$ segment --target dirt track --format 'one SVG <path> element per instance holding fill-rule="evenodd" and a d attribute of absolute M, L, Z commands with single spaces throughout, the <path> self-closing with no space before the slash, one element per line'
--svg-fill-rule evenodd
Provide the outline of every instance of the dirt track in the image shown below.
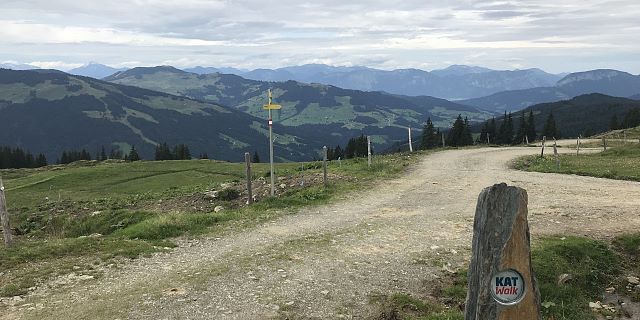
<path fill-rule="evenodd" d="M 626 231 L 637 231 L 640 227 L 640 183 L 575 176 L 519 172 L 507 168 L 508 162 L 518 156 L 540 152 L 538 148 L 493 148 L 445 151 L 428 156 L 401 178 L 383 183 L 326 206 L 307 209 L 248 230 L 233 232 L 221 238 L 186 242 L 172 252 L 134 261 L 120 269 L 108 270 L 103 278 L 83 281 L 75 285 L 44 291 L 29 300 L 33 308 L 7 310 L 3 318 L 95 319 L 224 319 L 307 318 L 327 319 L 338 318 L 369 318 L 377 311 L 368 301 L 371 295 L 404 292 L 420 296 L 426 291 L 425 285 L 443 274 L 443 263 L 448 269 L 464 267 L 469 253 L 473 215 L 477 197 L 482 188 L 501 181 L 525 188 L 529 195 L 529 213 L 533 241 L 544 234 L 573 234 L 607 238 Z"/>

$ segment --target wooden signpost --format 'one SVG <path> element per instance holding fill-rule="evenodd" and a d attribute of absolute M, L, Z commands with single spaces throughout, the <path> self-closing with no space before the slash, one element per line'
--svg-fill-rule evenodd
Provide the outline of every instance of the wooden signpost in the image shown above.
<path fill-rule="evenodd" d="M 525 190 L 502 183 L 484 189 L 479 196 L 475 214 L 471 264 L 469 270 L 469 286 L 466 299 L 465 320 L 541 320 L 540 295 L 531 265 L 530 237 L 527 216 L 528 197 Z"/>
<path fill-rule="evenodd" d="M 8 211 L 7 210 L 5 194 L 5 188 L 3 184 L 2 178 L 0 176 L 0 217 L 4 239 L 4 243 L 6 247 L 12 246 L 13 242 L 11 231 Z"/>

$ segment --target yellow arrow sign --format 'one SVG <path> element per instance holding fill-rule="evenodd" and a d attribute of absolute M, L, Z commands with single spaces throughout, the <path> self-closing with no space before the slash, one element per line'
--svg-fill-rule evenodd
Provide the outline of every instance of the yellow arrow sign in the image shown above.
<path fill-rule="evenodd" d="M 281 105 L 277 104 L 265 104 L 267 105 L 263 105 L 263 109 L 270 110 L 274 110 L 281 109 L 282 107 Z"/>

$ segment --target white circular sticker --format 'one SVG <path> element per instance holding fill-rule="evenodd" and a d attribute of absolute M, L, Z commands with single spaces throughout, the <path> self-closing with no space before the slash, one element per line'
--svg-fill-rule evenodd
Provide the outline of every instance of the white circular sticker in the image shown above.
<path fill-rule="evenodd" d="M 494 300 L 503 305 L 514 305 L 520 302 L 524 298 L 525 292 L 525 282 L 522 276 L 518 271 L 511 269 L 507 269 L 496 274 L 492 277 L 490 287 L 491 285 L 491 293 Z"/>

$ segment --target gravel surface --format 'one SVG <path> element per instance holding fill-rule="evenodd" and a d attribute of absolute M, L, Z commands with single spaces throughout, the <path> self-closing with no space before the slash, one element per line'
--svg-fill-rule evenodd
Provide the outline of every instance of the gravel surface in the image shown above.
<path fill-rule="evenodd" d="M 528 191 L 530 225 L 533 241 L 544 235 L 585 235 L 598 238 L 609 238 L 624 232 L 637 231 L 640 227 L 640 183 L 577 176 L 521 172 L 508 169 L 509 162 L 518 156 L 538 153 L 540 148 L 483 148 L 440 152 L 427 156 L 400 178 L 380 183 L 360 192 L 347 195 L 331 204 L 305 209 L 250 229 L 228 231 L 221 237 L 179 241 L 180 246 L 172 251 L 132 261 L 118 268 L 107 269 L 101 278 L 68 281 L 62 285 L 39 288 L 21 304 L 0 310 L 0 319 L 286 319 L 361 319 L 374 317 L 379 310 L 370 301 L 371 296 L 404 292 L 418 296 L 427 294 L 430 285 L 448 271 L 466 267 L 469 257 L 474 211 L 478 194 L 485 187 L 501 182 L 522 187 Z M 576 152 L 570 149 L 560 148 L 560 152 Z"/>

